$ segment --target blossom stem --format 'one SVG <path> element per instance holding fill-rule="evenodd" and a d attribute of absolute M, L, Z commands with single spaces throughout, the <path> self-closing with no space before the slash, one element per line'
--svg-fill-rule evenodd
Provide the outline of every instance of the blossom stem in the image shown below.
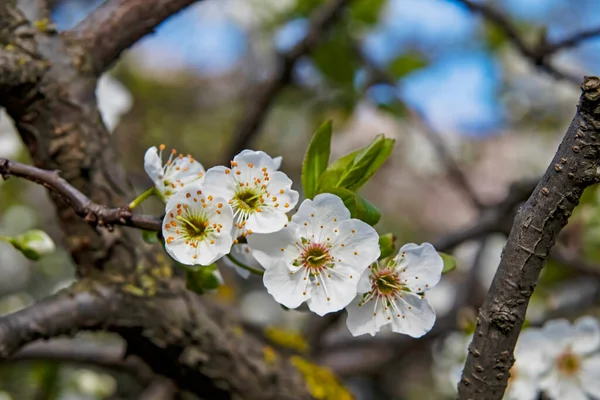
<path fill-rule="evenodd" d="M 150 197 L 156 194 L 155 187 L 152 187 L 143 193 L 131 202 L 128 206 L 129 209 L 133 209 L 136 207 L 145 200 Z"/>
<path fill-rule="evenodd" d="M 253 274 L 261 276 L 264 275 L 264 271 L 245 265 L 230 254 L 227 254 L 227 258 L 237 266 L 252 273 Z"/>

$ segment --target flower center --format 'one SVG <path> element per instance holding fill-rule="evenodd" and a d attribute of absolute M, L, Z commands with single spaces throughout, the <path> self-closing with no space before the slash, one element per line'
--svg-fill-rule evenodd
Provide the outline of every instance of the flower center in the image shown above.
<path fill-rule="evenodd" d="M 238 192 L 234 195 L 235 204 L 239 210 L 247 212 L 257 210 L 264 200 L 262 191 L 254 190 L 249 188 Z"/>
<path fill-rule="evenodd" d="M 180 215 L 176 218 L 182 222 L 183 222 L 183 235 L 186 239 L 195 240 L 201 240 L 210 232 L 209 223 L 206 219 L 199 216 L 182 216 Z"/>
<path fill-rule="evenodd" d="M 311 243 L 306 246 L 302 252 L 300 258 L 293 264 L 297 266 L 303 265 L 303 267 L 308 269 L 312 272 L 318 272 L 323 269 L 329 266 L 333 259 L 325 245 L 318 243 Z"/>
<path fill-rule="evenodd" d="M 387 268 L 376 272 L 372 280 L 372 290 L 380 294 L 385 296 L 392 295 L 396 294 L 403 289 L 398 276 L 394 270 Z"/>
<path fill-rule="evenodd" d="M 579 357 L 568 351 L 558 357 L 557 362 L 557 367 L 562 373 L 566 375 L 571 376 L 575 374 L 579 371 L 581 367 L 581 363 Z"/>

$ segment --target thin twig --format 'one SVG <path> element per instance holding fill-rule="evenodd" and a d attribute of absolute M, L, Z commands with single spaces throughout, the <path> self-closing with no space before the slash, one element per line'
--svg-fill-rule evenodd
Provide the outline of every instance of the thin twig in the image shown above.
<path fill-rule="evenodd" d="M 86 196 L 61 177 L 57 171 L 49 171 L 6 159 L 0 158 L 0 174 L 5 180 L 10 176 L 22 178 L 38 183 L 60 195 L 74 210 L 80 217 L 93 226 L 105 227 L 110 230 L 115 225 L 121 225 L 133 227 L 146 230 L 157 231 L 161 229 L 161 220 L 153 216 L 133 214 L 127 207 L 116 208 L 112 208 L 94 203 Z"/>
<path fill-rule="evenodd" d="M 279 56 L 275 73 L 268 81 L 252 91 L 253 95 L 247 106 L 246 112 L 233 134 L 233 141 L 226 155 L 231 160 L 237 154 L 248 147 L 252 139 L 258 132 L 277 94 L 290 83 L 292 71 L 297 61 L 313 49 L 328 29 L 337 21 L 343 9 L 351 0 L 333 0 L 328 2 L 316 11 L 310 23 L 307 35 L 291 49 Z"/>
<path fill-rule="evenodd" d="M 528 303 L 538 280 L 539 275 L 560 231 L 566 224 L 584 189 L 589 186 L 600 181 L 597 166 L 600 161 L 600 153 L 596 145 L 589 145 L 600 141 L 600 131 L 595 127 L 600 126 L 600 79 L 596 77 L 586 77 L 581 87 L 583 92 L 576 113 L 554 158 L 530 198 L 517 214 L 497 271 L 477 319 L 477 325 L 459 386 L 459 399 L 487 398 L 500 400 L 503 396 L 514 360 L 513 351 L 525 317 Z"/>
<path fill-rule="evenodd" d="M 600 27 L 596 27 L 588 30 L 583 30 L 572 35 L 564 38 L 553 43 L 548 44 L 541 46 L 540 54 L 544 56 L 548 56 L 562 50 L 577 46 L 582 42 L 589 39 L 596 37 L 600 35 Z"/>
<path fill-rule="evenodd" d="M 467 7 L 471 12 L 480 14 L 487 20 L 500 29 L 526 59 L 545 72 L 557 79 L 561 79 L 576 83 L 580 83 L 580 77 L 570 75 L 557 69 L 548 61 L 546 56 L 553 52 L 547 50 L 545 45 L 535 47 L 526 43 L 515 24 L 505 15 L 485 2 L 470 0 L 451 0 L 460 3 Z"/>
<path fill-rule="evenodd" d="M 92 64 L 92 69 L 98 77 L 119 57 L 122 52 L 130 47 L 140 39 L 153 31 L 161 22 L 199 0 L 108 0 L 102 4 L 72 30 L 66 33 L 67 35 L 81 42 Z"/>

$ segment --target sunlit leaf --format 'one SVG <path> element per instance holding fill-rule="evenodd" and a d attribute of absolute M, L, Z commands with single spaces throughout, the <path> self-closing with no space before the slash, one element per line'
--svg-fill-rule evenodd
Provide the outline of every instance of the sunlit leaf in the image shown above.
<path fill-rule="evenodd" d="M 305 197 L 311 199 L 317 192 L 317 183 L 319 178 L 327 166 L 329 160 L 332 132 L 332 123 L 330 119 L 324 123 L 318 128 L 313 137 L 306 152 L 302 167 L 302 175 L 301 179 Z"/>

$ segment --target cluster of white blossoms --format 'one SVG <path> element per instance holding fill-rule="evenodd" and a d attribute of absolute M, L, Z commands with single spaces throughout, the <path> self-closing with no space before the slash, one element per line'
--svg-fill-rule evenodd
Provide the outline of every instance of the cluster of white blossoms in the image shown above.
<path fill-rule="evenodd" d="M 217 166 L 207 170 L 190 155 L 186 156 L 173 151 L 164 165 L 162 156 L 165 146 L 149 148 L 145 156 L 145 169 L 155 185 L 154 191 L 166 204 L 162 233 L 167 253 L 181 264 L 207 266 L 223 257 L 246 278 L 251 270 L 262 273 L 265 287 L 277 302 L 288 308 L 296 308 L 305 302 L 310 310 L 321 316 L 348 307 L 347 325 L 354 336 L 369 333 L 373 335 L 384 325 L 391 324 L 393 331 L 418 337 L 429 331 L 435 320 L 435 313 L 424 297 L 424 293 L 439 281 L 443 265 L 442 259 L 430 244 L 404 246 L 396 257 L 379 265 L 380 252 L 379 235 L 369 224 L 354 218 L 339 196 L 329 193 L 322 193 L 303 201 L 290 220 L 288 214 L 297 205 L 299 197 L 287 175 L 279 170 L 282 158 L 273 158 L 261 151 L 244 150 L 233 159 L 230 167 Z M 259 264 L 265 271 L 256 269 Z"/>
<path fill-rule="evenodd" d="M 522 331 L 515 348 L 515 363 L 510 371 L 510 376 L 504 399 L 509 400 L 537 400 L 542 392 L 545 397 L 553 400 L 566 399 L 585 400 L 591 398 L 600 399 L 600 322 L 594 317 L 586 316 L 578 319 L 572 324 L 565 319 L 550 320 L 541 328 L 529 328 Z M 434 366 L 437 374 L 443 377 L 437 381 L 444 384 L 444 380 L 455 387 L 460 378 L 471 335 L 456 334 L 448 337 L 441 351 L 436 354 Z"/>

